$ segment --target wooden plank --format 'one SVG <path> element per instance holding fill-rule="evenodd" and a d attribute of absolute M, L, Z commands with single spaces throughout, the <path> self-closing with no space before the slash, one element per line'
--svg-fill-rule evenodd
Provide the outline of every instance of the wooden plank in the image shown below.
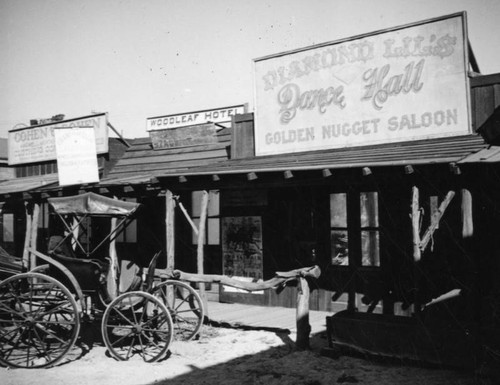
<path fill-rule="evenodd" d="M 248 120 L 244 121 L 240 121 L 234 124 L 231 147 L 231 159 L 238 159 L 252 157 L 255 155 L 254 137 L 254 124 L 253 120 Z"/>
<path fill-rule="evenodd" d="M 166 149 L 152 150 L 151 144 L 148 146 L 144 146 L 140 148 L 135 147 L 127 151 L 123 157 L 130 158 L 149 156 L 160 156 L 167 155 L 186 154 L 190 154 L 200 152 L 207 152 L 223 149 L 230 145 L 230 140 L 224 142 L 198 146 L 170 149 Z"/>
<path fill-rule="evenodd" d="M 473 111 L 475 118 L 475 128 L 478 129 L 492 114 L 494 110 L 495 99 L 493 86 L 484 86 L 486 87 L 475 88 L 475 110 Z"/>
<path fill-rule="evenodd" d="M 496 84 L 500 84 L 500 74 L 493 74 L 489 75 L 483 75 L 475 77 L 470 78 L 470 86 L 473 88 L 486 86 Z"/>
<path fill-rule="evenodd" d="M 434 232 L 439 224 L 439 222 L 445 211 L 455 194 L 453 191 L 449 191 L 447 195 L 439 207 L 438 211 L 435 214 L 431 219 L 431 223 L 429 227 L 422 238 L 420 245 L 420 250 L 423 252 L 427 246 Z"/>
<path fill-rule="evenodd" d="M 496 84 L 493 86 L 494 92 L 494 107 L 495 109 L 500 106 L 500 84 Z"/>
<path fill-rule="evenodd" d="M 184 153 L 167 155 L 151 154 L 142 157 L 124 158 L 117 162 L 116 167 L 119 167 L 134 164 L 141 164 L 167 162 L 177 162 L 192 161 L 200 159 L 205 159 L 218 158 L 222 157 L 227 158 L 227 151 L 224 149 L 217 149 L 219 150 L 201 152 L 189 153 Z"/>
<path fill-rule="evenodd" d="M 133 165 L 121 167 L 116 167 L 113 172 L 108 175 L 108 177 L 119 177 L 121 173 L 121 175 L 125 177 L 130 176 L 131 173 L 140 174 L 138 173 L 157 171 L 165 171 L 176 172 L 181 173 L 187 171 L 187 168 L 192 167 L 196 167 L 207 166 L 212 165 L 218 161 L 225 160 L 221 158 L 215 158 L 208 160 L 198 160 L 190 162 L 185 162 L 181 164 L 178 162 L 158 163 L 150 164 Z"/>

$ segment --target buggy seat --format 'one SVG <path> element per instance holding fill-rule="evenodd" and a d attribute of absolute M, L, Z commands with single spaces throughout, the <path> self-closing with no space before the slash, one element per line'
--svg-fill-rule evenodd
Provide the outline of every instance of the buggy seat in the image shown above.
<path fill-rule="evenodd" d="M 70 244 L 70 239 L 59 235 L 54 235 L 49 238 L 48 253 L 51 257 L 65 266 L 75 277 L 78 283 L 83 291 L 97 291 L 101 286 L 105 284 L 109 265 L 106 261 L 92 259 L 78 258 Z M 59 269 L 51 267 L 51 275 L 66 285 L 68 280 Z M 67 286 L 71 287 L 72 285 Z"/>

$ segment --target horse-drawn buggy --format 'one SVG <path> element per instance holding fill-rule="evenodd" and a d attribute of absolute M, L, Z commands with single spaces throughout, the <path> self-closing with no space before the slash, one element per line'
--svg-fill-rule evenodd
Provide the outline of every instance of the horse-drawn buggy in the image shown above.
<path fill-rule="evenodd" d="M 30 248 L 31 260 L 37 260 L 29 266 L 25 261 L 0 253 L 0 303 L 0 364 L 11 367 L 36 368 L 53 366 L 61 362 L 79 340 L 81 326 L 89 322 L 99 322 L 103 341 L 111 356 L 119 360 L 126 360 L 137 354 L 148 362 L 155 362 L 165 357 L 171 343 L 175 339 L 192 339 L 199 333 L 204 317 L 204 310 L 200 295 L 188 284 L 175 279 L 160 278 L 156 264 L 161 252 L 156 253 L 145 266 L 138 266 L 129 284 L 120 292 L 113 283 L 120 281 L 119 265 L 113 256 L 103 257 L 109 247 L 136 217 L 141 205 L 137 203 L 121 201 L 92 193 L 87 193 L 75 196 L 47 198 L 51 209 L 61 226 L 61 233 L 51 235 L 46 254 Z M 110 221 L 105 234 L 96 245 L 89 246 L 81 242 L 91 220 Z M 164 270 L 161 277 L 168 277 Z"/>

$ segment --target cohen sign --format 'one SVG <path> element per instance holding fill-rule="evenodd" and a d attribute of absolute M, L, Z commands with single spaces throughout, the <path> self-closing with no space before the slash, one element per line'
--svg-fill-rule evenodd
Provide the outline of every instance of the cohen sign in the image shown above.
<path fill-rule="evenodd" d="M 13 130 L 9 131 L 8 136 L 8 164 L 10 165 L 39 162 L 53 160 L 57 159 L 55 140 L 54 129 L 61 128 L 88 127 L 93 127 L 95 132 L 96 150 L 98 154 L 108 153 L 108 147 L 107 113 L 103 113 L 94 115 L 52 123 Z"/>
<path fill-rule="evenodd" d="M 254 60 L 255 80 L 255 132 L 256 154 L 263 155 L 368 145 L 470 134 L 469 115 L 465 12 L 354 38 Z"/>

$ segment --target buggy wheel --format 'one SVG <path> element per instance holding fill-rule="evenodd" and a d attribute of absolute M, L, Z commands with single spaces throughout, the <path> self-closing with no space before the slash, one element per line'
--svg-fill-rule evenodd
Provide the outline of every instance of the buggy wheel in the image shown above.
<path fill-rule="evenodd" d="M 67 288 L 54 278 L 38 273 L 24 273 L 10 277 L 0 283 L 0 363 L 9 367 L 26 368 L 38 368 L 52 366 L 60 362 L 74 345 L 78 337 L 80 326 L 79 310 L 73 296 Z"/>
<path fill-rule="evenodd" d="M 126 360 L 135 355 L 140 355 L 145 362 L 156 362 L 166 354 L 173 337 L 172 331 L 173 327 L 172 320 L 168 311 L 164 304 L 152 295 L 145 292 L 136 291 L 122 294 L 112 301 L 107 307 L 102 320 L 102 333 L 105 344 L 112 356 L 119 360 Z"/>
<path fill-rule="evenodd" d="M 199 332 L 203 323 L 204 317 L 204 307 L 200 296 L 197 291 L 188 284 L 180 281 L 168 280 L 156 286 L 153 290 L 153 295 L 158 298 L 164 303 L 171 315 L 174 325 L 174 338 L 178 340 L 192 340 Z"/>

